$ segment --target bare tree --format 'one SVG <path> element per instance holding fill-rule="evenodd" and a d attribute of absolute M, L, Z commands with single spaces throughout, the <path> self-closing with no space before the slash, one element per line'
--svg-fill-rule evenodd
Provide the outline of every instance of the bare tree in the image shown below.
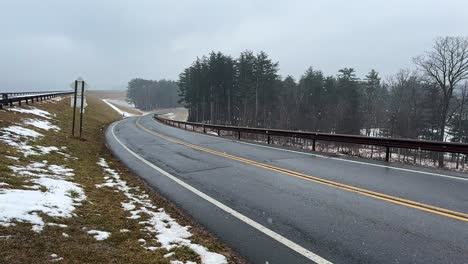
<path fill-rule="evenodd" d="M 468 82 L 465 82 L 463 88 L 461 88 L 461 94 L 459 111 L 458 118 L 458 129 L 457 134 L 458 140 L 459 142 L 463 142 L 463 141 L 466 136 L 465 134 L 464 136 L 464 130 L 462 124 L 464 111 L 464 107 L 468 100 Z M 459 163 L 460 153 L 457 154 L 456 165 L 457 170 L 459 167 Z"/>
<path fill-rule="evenodd" d="M 414 58 L 414 62 L 424 74 L 437 84 L 441 90 L 443 96 L 441 106 L 441 114 L 439 122 L 439 140 L 443 141 L 447 122 L 450 101 L 452 98 L 454 89 L 461 80 L 468 78 L 468 37 L 442 37 L 436 39 L 432 50 L 423 55 Z M 443 157 L 442 154 L 439 158 L 439 166 L 443 168 Z"/>

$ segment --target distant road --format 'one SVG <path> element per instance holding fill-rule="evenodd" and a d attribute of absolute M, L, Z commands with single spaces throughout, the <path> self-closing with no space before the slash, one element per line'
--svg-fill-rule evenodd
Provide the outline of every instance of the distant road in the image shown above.
<path fill-rule="evenodd" d="M 411 167 L 390 167 L 383 163 L 369 163 L 364 160 L 353 160 L 339 159 L 245 143 L 190 132 L 159 124 L 149 115 L 141 117 L 131 117 L 111 125 L 106 133 L 108 145 L 120 159 L 158 191 L 172 201 L 252 263 L 468 263 L 468 179 L 466 175 Z"/>

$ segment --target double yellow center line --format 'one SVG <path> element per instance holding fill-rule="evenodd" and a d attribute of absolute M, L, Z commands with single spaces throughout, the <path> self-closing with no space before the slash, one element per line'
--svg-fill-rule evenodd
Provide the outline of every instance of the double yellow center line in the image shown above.
<path fill-rule="evenodd" d="M 136 125 L 145 131 L 168 141 L 218 156 L 219 156 L 254 166 L 277 172 L 305 180 L 314 182 L 347 191 L 356 193 L 377 199 L 396 204 L 424 211 L 463 221 L 468 223 L 468 214 L 447 209 L 397 197 L 348 185 L 325 179 L 282 168 L 255 161 L 217 151 L 192 144 L 170 137 L 158 133 L 143 126 L 140 121 L 141 117 L 136 120 Z"/>

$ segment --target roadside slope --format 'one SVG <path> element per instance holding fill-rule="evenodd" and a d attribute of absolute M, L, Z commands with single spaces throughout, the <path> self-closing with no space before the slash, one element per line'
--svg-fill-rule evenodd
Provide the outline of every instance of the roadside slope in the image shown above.
<path fill-rule="evenodd" d="M 108 263 L 113 262 L 136 263 L 183 263 L 190 261 L 201 263 L 241 263 L 234 253 L 197 225 L 174 206 L 149 188 L 142 180 L 131 173 L 110 154 L 103 141 L 103 129 L 113 121 L 118 120 L 120 116 L 97 98 L 89 96 L 85 116 L 82 140 L 71 136 L 71 110 L 68 99 L 49 101 L 28 106 L 0 111 L 0 216 L 0 262 L 17 263 L 42 263 L 50 261 L 62 261 L 68 263 Z"/>

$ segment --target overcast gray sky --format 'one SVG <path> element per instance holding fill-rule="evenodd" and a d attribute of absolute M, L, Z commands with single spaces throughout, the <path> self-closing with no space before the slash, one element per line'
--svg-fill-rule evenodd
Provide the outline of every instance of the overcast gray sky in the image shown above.
<path fill-rule="evenodd" d="M 63 0 L 0 0 L 0 91 L 15 90 L 46 90 L 66 89 L 73 79 L 80 75 L 95 89 L 106 89 L 125 85 L 131 78 L 138 77 L 153 79 L 167 78 L 173 79 L 197 57 L 214 50 L 237 56 L 242 50 L 265 51 L 276 61 L 280 61 L 280 75 L 292 75 L 297 79 L 310 65 L 328 75 L 335 74 L 342 67 L 354 67 L 360 77 L 373 68 L 385 75 L 393 74 L 401 68 L 412 67 L 411 58 L 430 48 L 435 37 L 450 35 L 468 36 L 468 0 L 376 0 L 372 1 L 356 0 L 290 0 L 286 1 L 266 0 L 239 0 L 235 1 L 207 0 L 142 1 L 90 0 L 71 1 Z"/>

